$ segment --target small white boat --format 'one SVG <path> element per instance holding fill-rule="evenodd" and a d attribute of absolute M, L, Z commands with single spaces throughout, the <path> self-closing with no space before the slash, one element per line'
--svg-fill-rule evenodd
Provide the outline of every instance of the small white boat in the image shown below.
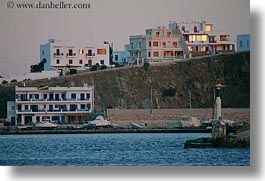
<path fill-rule="evenodd" d="M 135 123 L 131 122 L 130 121 L 130 126 L 134 129 L 142 129 L 143 127 Z"/>
<path fill-rule="evenodd" d="M 41 129 L 51 129 L 59 127 L 58 126 L 58 124 L 54 122 L 46 121 L 42 121 L 44 122 L 39 122 L 35 124 L 35 127 Z"/>
<path fill-rule="evenodd" d="M 103 118 L 105 117 L 102 116 L 97 116 L 95 120 L 89 122 L 89 124 L 95 125 L 97 127 L 109 127 L 111 125 L 110 121 L 109 121 Z"/>

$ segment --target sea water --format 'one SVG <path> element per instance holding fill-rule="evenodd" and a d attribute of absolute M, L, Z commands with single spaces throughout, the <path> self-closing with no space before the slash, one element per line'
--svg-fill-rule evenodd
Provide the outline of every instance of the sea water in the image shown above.
<path fill-rule="evenodd" d="M 210 137 L 210 134 L 194 133 L 172 133 L 164 134 L 158 134 L 58 134 L 36 135 L 0 135 L 0 165 L 9 166 L 250 166 L 250 149 L 246 148 L 213 148 L 195 149 L 196 148 L 183 149 L 186 140 L 202 137 Z"/>

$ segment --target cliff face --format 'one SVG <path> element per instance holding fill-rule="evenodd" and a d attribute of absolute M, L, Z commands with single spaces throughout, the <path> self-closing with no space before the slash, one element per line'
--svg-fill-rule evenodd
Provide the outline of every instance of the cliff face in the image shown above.
<path fill-rule="evenodd" d="M 50 80 L 27 81 L 25 86 L 36 86 L 41 85 L 58 86 L 81 86 L 85 83 L 89 84 L 94 83 L 95 87 L 95 100 L 96 110 L 100 110 L 104 106 L 115 108 L 150 108 L 151 88 L 153 89 L 152 96 L 153 108 L 189 108 L 189 90 L 191 93 L 191 99 L 192 107 L 197 108 L 212 107 L 213 103 L 214 86 L 217 79 L 222 79 L 226 87 L 221 91 L 222 107 L 236 107 L 238 108 L 250 106 L 250 52 L 242 52 L 240 53 L 230 53 L 207 57 L 201 57 L 195 58 L 185 61 L 152 65 L 146 71 L 142 66 L 138 67 L 129 67 L 114 69 L 109 69 L 104 71 L 83 73 L 69 76 L 53 78 Z M 0 117 L 6 117 L 6 101 L 10 100 L 14 100 L 14 85 L 22 86 L 22 82 L 10 84 L 0 85 Z"/>

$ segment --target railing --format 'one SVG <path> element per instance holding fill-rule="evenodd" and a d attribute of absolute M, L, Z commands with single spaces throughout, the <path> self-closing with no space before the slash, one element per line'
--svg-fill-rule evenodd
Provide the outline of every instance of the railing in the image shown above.
<path fill-rule="evenodd" d="M 72 57 L 76 56 L 76 53 L 70 53 L 72 54 L 68 53 L 65 55 L 68 57 Z"/>
<path fill-rule="evenodd" d="M 55 58 L 56 57 L 65 55 L 62 53 L 54 53 Z"/>
<path fill-rule="evenodd" d="M 40 109 L 42 110 L 17 110 L 18 113 L 41 113 L 56 112 L 88 112 L 92 110 L 90 109 L 59 109 L 53 110 L 55 109 L 51 110 L 47 109 L 48 110 L 44 109 Z"/>
<path fill-rule="evenodd" d="M 79 99 L 73 98 L 75 99 L 70 99 L 60 98 L 58 99 L 16 99 L 17 102 L 21 102 L 19 101 L 24 102 L 40 102 L 55 101 L 60 101 L 58 102 L 63 101 L 90 101 L 90 98 Z"/>
<path fill-rule="evenodd" d="M 86 53 L 86 57 L 91 57 L 95 56 L 95 53 Z"/>

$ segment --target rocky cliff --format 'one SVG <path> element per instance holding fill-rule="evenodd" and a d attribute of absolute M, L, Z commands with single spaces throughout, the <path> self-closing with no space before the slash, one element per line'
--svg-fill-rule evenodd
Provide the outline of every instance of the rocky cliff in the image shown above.
<path fill-rule="evenodd" d="M 26 86 L 36 86 L 41 85 L 58 86 L 81 86 L 85 83 L 89 84 L 94 83 L 95 87 L 95 100 L 96 110 L 100 110 L 103 106 L 115 108 L 150 108 L 151 90 L 152 88 L 152 102 L 153 108 L 186 108 L 190 106 L 189 95 L 189 90 L 191 94 L 191 105 L 195 108 L 201 108 L 212 107 L 213 103 L 214 86 L 217 79 L 222 79 L 226 87 L 222 89 L 221 98 L 222 96 L 222 107 L 235 107 L 239 108 L 244 107 L 250 107 L 250 52 L 229 53 L 211 56 L 200 57 L 189 59 L 182 61 L 151 65 L 146 71 L 142 66 L 118 68 L 95 72 L 86 72 L 62 77 L 25 82 Z M 0 117 L 6 117 L 6 101 L 10 100 L 14 100 L 14 86 L 23 86 L 23 83 L 12 83 L 8 84 L 0 85 Z"/>

